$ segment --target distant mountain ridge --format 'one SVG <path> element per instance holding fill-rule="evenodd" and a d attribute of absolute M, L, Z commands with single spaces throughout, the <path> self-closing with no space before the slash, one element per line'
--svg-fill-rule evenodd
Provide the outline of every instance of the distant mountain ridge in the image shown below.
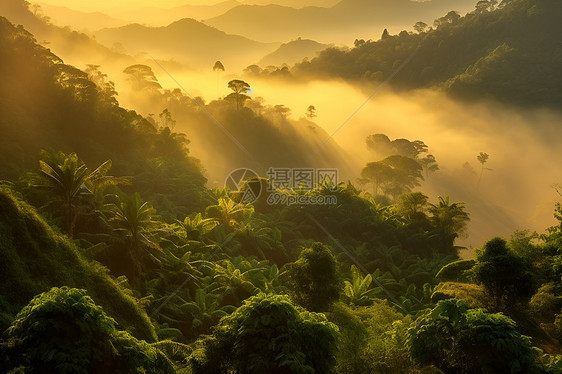
<path fill-rule="evenodd" d="M 438 86 L 465 98 L 491 98 L 523 106 L 548 106 L 559 109 L 562 101 L 562 76 L 560 69 L 562 62 L 562 2 L 558 0 L 512 0 L 495 9 L 474 11 L 463 17 L 453 14 L 444 17 L 437 28 L 429 32 L 392 34 L 380 40 L 359 41 L 355 48 L 347 50 L 331 49 L 321 53 L 319 57 L 308 62 L 296 65 L 292 70 L 295 75 L 303 77 L 341 78 L 351 80 L 380 81 L 392 75 L 399 63 L 406 61 L 411 57 L 411 61 L 393 78 L 392 83 L 395 87 L 414 88 L 424 88 Z"/>
<path fill-rule="evenodd" d="M 216 4 L 210 5 L 184 5 L 170 8 L 166 8 L 164 3 L 160 3 L 159 6 L 141 7 L 117 13 L 118 16 L 129 21 L 154 26 L 164 26 L 183 18 L 191 18 L 199 20 L 215 17 L 225 13 L 229 10 L 243 4 L 236 0 L 226 0 Z"/>
<path fill-rule="evenodd" d="M 242 68 L 249 61 L 258 59 L 276 49 L 279 44 L 271 43 L 260 43 L 241 36 L 228 34 L 190 18 L 185 18 L 163 27 L 152 27 L 136 24 L 129 25 L 117 28 L 104 29 L 95 33 L 96 39 L 105 45 L 122 44 L 126 49 L 128 53 L 135 54 L 146 52 L 151 53 L 156 59 L 174 59 L 193 67 L 212 67 L 215 61 L 220 60 L 230 66 L 240 65 Z"/>
<path fill-rule="evenodd" d="M 292 65 L 301 61 L 306 58 L 313 58 L 321 51 L 331 46 L 331 45 L 319 43 L 313 40 L 300 38 L 284 44 L 283 44 L 275 51 L 262 58 L 262 59 L 256 63 L 261 67 L 271 66 L 269 65 L 278 66 L 285 64 Z"/>
<path fill-rule="evenodd" d="M 418 21 L 429 23 L 451 10 L 456 10 L 463 13 L 473 9 L 476 2 L 472 0 L 434 0 L 422 2 L 418 2 L 407 0 L 342 0 L 331 8 L 313 7 L 306 7 L 299 9 L 277 5 L 241 5 L 228 11 L 223 15 L 206 20 L 206 23 L 227 32 L 257 38 L 261 41 L 280 41 L 294 39 L 298 37 L 308 38 L 328 43 L 352 43 L 354 39 L 368 35 L 380 34 L 384 28 L 393 27 L 412 28 L 412 25 Z"/>
<path fill-rule="evenodd" d="M 128 23 L 126 20 L 115 18 L 100 12 L 83 12 L 62 6 L 57 6 L 45 3 L 39 3 L 40 7 L 40 13 L 50 18 L 51 22 L 61 27 L 68 26 L 76 30 L 83 30 L 94 31 L 103 28 L 123 26 Z"/>

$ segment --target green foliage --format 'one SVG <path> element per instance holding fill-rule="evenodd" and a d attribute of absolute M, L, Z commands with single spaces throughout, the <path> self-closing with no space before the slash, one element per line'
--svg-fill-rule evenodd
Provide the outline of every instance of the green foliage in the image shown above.
<path fill-rule="evenodd" d="M 492 245 L 477 260 L 483 286 L 458 282 L 470 282 L 474 260 L 458 261 L 454 239 L 463 233 L 468 217 L 465 206 L 442 197 L 433 205 L 422 192 L 409 192 L 439 166 L 424 143 L 374 134 L 366 142 L 382 161 L 366 165 L 362 181 L 374 183 L 374 197 L 349 184 L 321 184 L 309 192 L 302 188 L 278 191 L 289 196 L 336 196 L 337 205 L 273 206 L 264 195 L 253 206 L 231 199 L 226 189 L 207 190 L 198 162 L 189 156 L 186 136 L 172 132 L 176 122 L 209 124 L 209 113 L 266 165 L 301 166 L 315 142 L 323 141 L 324 133 L 310 122 L 315 108 L 310 106 L 307 120 L 291 121 L 284 105 L 269 106 L 248 98 L 249 84 L 239 80 L 228 82 L 233 94 L 207 104 L 200 98 L 192 100 L 177 90 L 163 90 L 149 66 L 137 65 L 125 69 L 133 86 L 147 96 L 159 117 L 145 119 L 118 106 L 114 84 L 93 64 L 84 72 L 67 65 L 37 44 L 27 32 L 0 19 L 1 74 L 0 99 L 0 173 L 16 178 L 24 168 L 36 167 L 38 149 L 80 150 L 81 161 L 74 153 L 42 154 L 41 171 L 66 210 L 64 227 L 86 248 L 82 252 L 108 266 L 115 275 L 127 274 L 113 281 L 101 265 L 83 260 L 76 246 L 45 224 L 29 206 L 19 201 L 8 188 L 0 187 L 0 327 L 7 327 L 31 297 L 54 286 L 82 287 L 129 332 L 148 341 L 156 340 L 155 329 L 139 305 L 148 307 L 159 339 L 171 339 L 150 346 L 129 336 L 81 291 L 62 289 L 42 296 L 13 323 L 30 326 L 14 330 L 10 341 L 0 345 L 2 359 L 10 351 L 11 368 L 37 360 L 101 367 L 106 371 L 134 371 L 123 367 L 107 369 L 102 365 L 132 365 L 140 371 L 164 372 L 171 363 L 159 350 L 176 362 L 176 370 L 200 373 L 350 373 L 440 372 L 433 367 L 418 368 L 414 362 L 438 365 L 443 371 L 454 372 L 532 372 L 537 356 L 528 339 L 518 334 L 511 319 L 471 310 L 451 299 L 438 304 L 433 312 L 422 312 L 443 298 L 460 297 L 472 306 L 491 306 L 483 287 L 497 300 L 513 304 L 530 296 L 528 272 L 543 285 L 530 301 L 530 310 L 509 310 L 524 332 L 554 351 L 559 343 L 546 339 L 538 324 L 556 339 L 562 336 L 559 281 L 562 274 L 560 226 L 541 238 L 527 234 L 515 235 L 510 244 L 514 253 Z M 303 62 L 295 71 L 332 59 L 344 78 L 383 80 L 420 45 L 414 60 L 395 78 L 398 85 L 413 87 L 441 84 L 449 90 L 469 96 L 487 86 L 493 96 L 510 89 L 506 100 L 513 100 L 517 64 L 528 45 L 515 39 L 494 43 L 505 20 L 528 6 L 528 0 L 511 0 L 500 10 L 481 1 L 472 15 L 462 17 L 453 11 L 435 22 L 436 31 L 417 23 L 418 34 L 393 36 L 387 32 L 379 43 L 359 41 L 349 53 L 330 49 L 311 62 Z M 215 162 L 247 163 L 247 156 L 213 126 L 200 126 L 200 148 L 221 147 Z M 28 172 L 14 186 L 39 207 L 49 196 L 35 187 L 39 177 Z M 45 322 L 57 332 L 41 337 L 33 326 L 44 326 L 34 313 L 59 305 L 70 316 Z M 536 23 L 535 13 L 553 9 L 551 0 L 534 7 L 525 22 Z M 126 185 L 120 190 L 105 176 L 110 166 Z M 313 311 L 324 311 L 340 332 L 322 316 L 292 305 L 290 300 Z M 542 358 L 553 373 L 560 364 L 558 358 Z M 39 338 L 46 340 L 36 353 L 28 343 Z M 323 156 L 336 157 L 340 154 L 328 145 Z M 412 315 L 423 315 L 408 335 Z M 444 57 L 425 61 L 438 49 Z M 218 61 L 213 69 L 219 73 L 225 69 Z M 333 250 L 319 241 L 334 241 Z M 446 50 L 456 53 L 454 59 L 446 58 Z M 85 164 L 101 166 L 92 173 Z M 560 92 L 545 84 L 544 92 Z M 483 152 L 479 157 L 483 168 L 487 158 Z M 351 265 L 360 262 L 366 274 Z M 44 210 L 56 218 L 61 212 Z M 62 346 L 64 354 L 51 353 Z M 507 66 L 507 76 L 497 73 Z M 307 143 L 294 144 L 301 136 Z M 75 337 L 81 327 L 87 332 Z"/>
<path fill-rule="evenodd" d="M 432 295 L 431 296 L 431 301 L 435 304 L 440 301 L 446 299 L 457 299 L 462 300 L 471 308 L 484 308 L 493 307 L 493 302 L 487 293 L 483 286 L 470 283 L 446 282 L 442 282 L 436 286 Z"/>
<path fill-rule="evenodd" d="M 372 288 L 373 278 L 371 274 L 364 275 L 355 265 L 351 265 L 351 281 L 344 280 L 344 288 L 342 298 L 348 303 L 359 306 L 364 306 L 372 304 L 373 301 L 377 294 L 381 293 L 382 291 L 381 287 Z"/>
<path fill-rule="evenodd" d="M 223 318 L 215 329 L 213 335 L 200 339 L 196 344 L 197 349 L 190 358 L 193 373 L 227 373 L 231 372 L 250 373 L 332 373 L 335 365 L 335 358 L 338 329 L 321 314 L 311 313 L 299 307 L 295 307 L 285 296 L 268 296 L 261 294 L 246 300 L 242 306 L 229 316 Z"/>
<path fill-rule="evenodd" d="M 560 25 L 559 20 L 562 16 L 562 6 L 558 0 L 513 0 L 502 2 L 502 7 L 495 8 L 486 1 L 481 1 L 475 11 L 462 17 L 454 10 L 434 22 L 435 29 L 425 32 L 408 34 L 403 32 L 393 37 L 386 32 L 381 40 L 356 43 L 355 48 L 348 50 L 329 48 L 321 52 L 320 56 L 309 61 L 303 61 L 290 71 L 295 77 L 336 77 L 352 80 L 380 82 L 391 76 L 393 86 L 408 88 L 441 87 L 462 98 L 481 99 L 485 97 L 525 106 L 540 106 L 547 105 L 556 108 L 562 99 L 562 75 L 559 68 L 562 58 Z M 396 66 L 410 58 L 410 62 L 394 77 Z"/>
<path fill-rule="evenodd" d="M 13 367 L 24 366 L 31 372 L 88 373 L 126 372 L 159 373 L 174 373 L 172 366 L 166 356 L 145 342 L 137 340 L 127 332 L 118 330 L 115 320 L 105 314 L 102 308 L 96 305 L 84 290 L 63 288 L 53 288 L 33 298 L 31 302 L 20 311 L 8 331 L 9 345 L 8 355 Z"/>
<path fill-rule="evenodd" d="M 422 364 L 432 364 L 448 373 L 540 373 L 540 366 L 538 360 L 540 351 L 532 346 L 530 338 L 517 333 L 515 322 L 501 314 L 490 314 L 480 309 L 469 309 L 463 302 L 453 299 L 439 302 L 433 309 L 417 319 L 414 324 L 408 331 L 407 345 L 412 358 Z"/>
<path fill-rule="evenodd" d="M 396 155 L 392 155 L 380 161 L 368 163 L 361 173 L 361 177 L 373 185 L 374 196 L 378 195 L 379 189 L 385 194 L 395 197 L 401 194 L 408 192 L 414 187 L 420 185 L 420 180 L 424 180 L 422 173 L 422 168 L 416 160 L 406 156 Z"/>
<path fill-rule="evenodd" d="M 478 263 L 474 269 L 474 273 L 477 281 L 482 284 L 490 295 L 494 298 L 496 309 L 500 309 L 503 303 L 510 305 L 520 300 L 528 300 L 534 291 L 534 280 L 529 270 L 529 266 L 523 262 L 521 258 L 513 254 L 507 246 L 506 241 L 500 238 L 494 238 L 486 243 L 482 252 L 478 258 Z"/>
<path fill-rule="evenodd" d="M 138 286 L 142 273 L 147 269 L 149 264 L 160 262 L 153 253 L 161 250 L 154 241 L 154 235 L 161 223 L 157 220 L 156 211 L 149 202 L 143 202 L 139 194 L 135 193 L 131 195 L 110 196 L 114 202 L 104 205 L 105 213 L 109 216 L 108 223 L 111 228 L 113 233 L 126 249 L 128 259 L 130 264 L 129 269 L 126 274 L 133 283 Z"/>
<path fill-rule="evenodd" d="M 187 139 L 166 129 L 158 129 L 135 112 L 126 110 L 118 105 L 111 89 L 107 89 L 97 73 L 90 69 L 89 74 L 97 83 L 92 82 L 87 73 L 65 64 L 47 49 L 37 44 L 33 36 L 21 27 L 16 27 L 4 18 L 0 18 L 0 57 L 3 62 L 0 73 L 3 78 L 0 88 L 0 112 L 6 114 L 0 117 L 0 152 L 1 156 L 0 175 L 15 180 L 25 170 L 36 169 L 40 149 L 63 150 L 68 153 L 77 152 L 86 165 L 99 165 L 108 159 L 112 159 L 112 172 L 117 176 L 132 176 L 133 188 L 151 200 L 160 197 L 160 205 L 171 202 L 174 207 L 173 214 L 203 207 L 202 188 L 205 182 L 199 162 L 188 155 Z M 62 162 L 54 164 L 44 159 L 55 170 L 57 166 L 78 171 L 82 162 L 77 162 L 75 167 Z"/>
<path fill-rule="evenodd" d="M 465 204 L 461 202 L 459 203 L 451 203 L 448 196 L 444 198 L 439 196 L 437 204 L 430 204 L 429 211 L 431 215 L 430 220 L 434 225 L 436 227 L 441 229 L 446 234 L 453 238 L 454 238 L 463 233 L 466 228 L 466 225 L 469 220 L 469 215 L 465 210 Z"/>
<path fill-rule="evenodd" d="M 353 313 L 360 318 L 366 328 L 368 333 L 368 337 L 366 346 L 361 355 L 368 364 L 368 372 L 385 373 L 393 373 L 397 372 L 402 373 L 412 372 L 415 366 L 409 356 L 406 346 L 407 331 L 412 323 L 411 316 L 405 316 L 399 312 L 398 308 L 392 307 L 386 302 L 378 300 L 372 305 L 366 308 L 356 308 Z"/>
<path fill-rule="evenodd" d="M 444 266 L 436 275 L 437 280 L 441 282 L 464 282 L 469 283 L 472 279 L 472 274 L 471 269 L 476 265 L 476 261 L 473 259 L 468 260 L 460 260 L 452 262 Z"/>
<path fill-rule="evenodd" d="M 428 197 L 420 192 L 413 192 L 399 195 L 395 204 L 396 213 L 408 221 L 413 222 L 417 221 L 418 222 L 427 221 L 426 213 L 428 208 Z"/>
<path fill-rule="evenodd" d="M 2 311 L 12 314 L 29 302 L 35 295 L 48 290 L 53 287 L 64 285 L 86 289 L 93 299 L 112 315 L 120 325 L 132 332 L 134 336 L 150 341 L 156 340 L 154 330 L 145 313 L 136 305 L 136 301 L 130 297 L 107 275 L 107 271 L 100 266 L 86 261 L 81 255 L 76 247 L 61 235 L 57 233 L 42 220 L 33 208 L 19 199 L 6 186 L 0 186 L 0 254 L 3 259 L 0 263 L 0 294 L 12 308 Z"/>
<path fill-rule="evenodd" d="M 325 311 L 335 301 L 339 299 L 341 284 L 340 278 L 337 267 L 337 261 L 333 253 L 331 248 L 321 243 L 316 242 L 309 248 L 304 248 L 300 254 L 298 261 L 286 265 L 282 274 L 285 283 L 289 290 L 290 294 L 297 303 L 312 311 Z"/>
<path fill-rule="evenodd" d="M 245 100 L 249 99 L 249 96 L 245 95 L 250 89 L 250 85 L 242 80 L 232 80 L 228 82 L 228 87 L 234 92 L 226 97 L 226 99 L 230 99 L 231 95 L 236 103 L 238 111 Z"/>
<path fill-rule="evenodd" d="M 562 297 L 560 287 L 560 285 L 553 283 L 544 283 L 531 298 L 529 302 L 529 308 L 530 310 L 536 318 L 545 322 L 553 322 L 553 317 L 559 314 L 562 309 Z"/>
<path fill-rule="evenodd" d="M 91 194 L 97 185 L 107 178 L 105 175 L 111 167 L 111 160 L 107 161 L 91 172 L 82 161 L 80 161 L 75 153 L 67 155 L 61 152 L 57 154 L 50 154 L 43 152 L 43 160 L 39 160 L 41 172 L 51 190 L 63 207 L 65 219 L 65 228 L 68 234 L 72 237 L 77 216 L 76 200 L 81 196 Z"/>

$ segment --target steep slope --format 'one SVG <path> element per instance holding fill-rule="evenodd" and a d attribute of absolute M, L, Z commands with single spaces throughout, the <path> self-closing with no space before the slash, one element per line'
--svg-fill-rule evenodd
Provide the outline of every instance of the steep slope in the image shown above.
<path fill-rule="evenodd" d="M 15 27 L 7 19 L 0 17 L 0 86 L 0 179 L 15 179 L 26 170 L 36 170 L 40 150 L 76 152 L 87 165 L 99 164 L 110 158 L 113 162 L 112 175 L 132 176 L 150 186 L 156 181 L 165 182 L 161 176 L 154 175 L 154 159 L 168 168 L 174 168 L 173 178 L 160 193 L 165 193 L 169 196 L 175 195 L 178 200 L 173 204 L 186 210 L 197 208 L 201 202 L 199 191 L 206 182 L 198 161 L 189 156 L 185 140 L 177 139 L 169 130 L 159 129 L 134 112 L 126 110 L 118 105 L 112 85 L 99 79 L 98 86 L 91 81 L 86 73 L 64 63 L 47 49 L 38 45 L 32 36 L 22 27 Z M 150 194 L 150 189 L 144 189 L 145 193 Z"/>
<path fill-rule="evenodd" d="M 220 60 L 229 66 L 243 65 L 250 61 L 254 60 L 275 49 L 277 45 L 260 43 L 237 35 L 230 35 L 192 19 L 187 18 L 175 22 L 165 27 L 149 27 L 136 24 L 113 29 L 104 29 L 95 33 L 97 40 L 107 45 L 112 45 L 119 42 L 131 53 L 137 53 L 146 52 L 158 59 L 175 59 L 195 67 L 211 68 L 216 60 Z"/>
<path fill-rule="evenodd" d="M 154 341 L 156 337 L 154 330 L 145 312 L 136 305 L 135 301 L 124 293 L 106 273 L 106 270 L 99 265 L 86 261 L 72 243 L 52 229 L 35 211 L 32 207 L 15 197 L 8 187 L 0 185 L 0 255 L 3 259 L 0 263 L 0 329 L 4 331 L 16 313 L 36 295 L 58 285 L 86 289 L 95 302 L 103 307 L 125 329 L 129 330 L 138 338 Z"/>
<path fill-rule="evenodd" d="M 125 66 L 132 63 L 132 58 L 116 50 L 113 45 L 108 48 L 97 42 L 84 33 L 78 32 L 52 24 L 46 16 L 42 16 L 40 12 L 35 14 L 30 11 L 28 2 L 24 0 L 2 0 L 0 3 L 0 16 L 7 18 L 9 21 L 17 25 L 21 25 L 35 37 L 41 45 L 46 45 L 51 51 L 62 58 L 68 63 L 73 65 L 82 67 L 86 64 L 95 64 L 103 66 L 110 64 L 119 63 Z"/>

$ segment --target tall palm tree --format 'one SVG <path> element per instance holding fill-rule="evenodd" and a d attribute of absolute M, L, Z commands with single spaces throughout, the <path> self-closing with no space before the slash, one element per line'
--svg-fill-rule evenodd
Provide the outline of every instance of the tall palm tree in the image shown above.
<path fill-rule="evenodd" d="M 251 268 L 245 271 L 242 271 L 234 266 L 232 262 L 227 260 L 221 265 L 217 264 L 216 269 L 216 273 L 213 278 L 213 282 L 209 287 L 211 293 L 222 296 L 222 303 L 236 306 L 240 306 L 243 300 L 259 292 L 259 290 L 250 280 L 251 273 L 261 272 L 262 269 L 258 268 Z"/>
<path fill-rule="evenodd" d="M 469 214 L 464 210 L 466 205 L 462 202 L 456 203 L 451 203 L 448 196 L 444 198 L 439 196 L 437 204 L 430 204 L 429 211 L 431 215 L 430 220 L 435 226 L 442 229 L 447 234 L 456 237 L 466 229 L 466 225 L 469 220 Z"/>
<path fill-rule="evenodd" d="M 41 172 L 48 184 L 48 186 L 54 193 L 62 204 L 65 215 L 65 228 L 69 236 L 72 238 L 77 215 L 77 202 L 80 196 L 89 195 L 96 190 L 97 186 L 111 178 L 106 175 L 113 163 L 109 160 L 104 162 L 93 171 L 90 171 L 82 161 L 80 161 L 75 153 L 67 154 L 60 152 L 56 154 L 49 154 L 45 152 L 43 155 L 44 160 L 39 160 Z"/>
<path fill-rule="evenodd" d="M 186 239 L 196 240 L 200 240 L 206 235 L 210 233 L 219 223 L 216 219 L 210 218 L 203 218 L 200 212 L 196 214 L 189 217 L 187 217 L 182 221 L 177 221 L 177 222 L 181 229 L 185 234 Z"/>
<path fill-rule="evenodd" d="M 134 266 L 133 276 L 135 277 L 134 282 L 138 280 L 146 262 L 160 262 L 152 253 L 161 251 L 160 247 L 153 241 L 154 235 L 159 227 L 159 223 L 156 219 L 156 211 L 149 202 L 143 202 L 139 194 L 135 193 L 129 196 L 125 195 L 120 196 L 114 195 L 109 195 L 108 198 L 114 199 L 114 202 L 104 205 L 109 217 L 108 223 L 112 226 L 114 232 L 119 234 L 120 238 L 125 240 Z"/>
<path fill-rule="evenodd" d="M 208 206 L 206 209 L 206 213 L 207 217 L 217 219 L 226 228 L 232 229 L 236 227 L 245 219 L 251 217 L 254 211 L 254 206 L 237 203 L 228 198 L 220 197 L 216 205 Z"/>
<path fill-rule="evenodd" d="M 209 327 L 216 325 L 221 318 L 233 312 L 236 308 L 233 306 L 221 306 L 216 296 L 206 292 L 202 289 L 197 289 L 196 291 L 195 300 L 187 302 L 180 306 L 183 311 L 192 318 L 191 323 L 194 329 L 197 329 L 202 332 L 208 332 Z"/>

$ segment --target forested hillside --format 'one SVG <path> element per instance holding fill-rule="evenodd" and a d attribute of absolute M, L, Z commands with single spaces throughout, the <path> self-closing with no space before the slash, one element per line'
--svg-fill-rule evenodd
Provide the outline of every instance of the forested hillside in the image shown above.
<path fill-rule="evenodd" d="M 291 71 L 300 77 L 340 77 L 345 79 L 381 82 L 392 76 L 392 86 L 407 88 L 441 87 L 458 96 L 465 98 L 489 98 L 525 106 L 549 105 L 557 108 L 562 100 L 562 76 L 559 68 L 562 63 L 562 25 L 559 21 L 562 16 L 562 2 L 555 0 L 509 0 L 498 5 L 487 1 L 479 2 L 475 11 L 463 16 L 453 11 L 435 20 L 434 25 L 417 24 L 415 33 L 404 31 L 397 35 L 384 34 L 381 40 L 356 40 L 354 49 L 347 51 L 334 48 L 325 50 L 319 57 L 296 65 Z M 400 68 L 399 74 L 392 75 Z"/>
<path fill-rule="evenodd" d="M 140 62 L 122 67 L 128 89 L 119 93 L 100 67 L 89 63 L 84 71 L 65 63 L 23 28 L 0 16 L 0 354 L 0 373 L 136 373 L 245 374 L 454 373 L 562 373 L 562 201 L 551 207 L 555 224 L 539 233 L 522 229 L 505 238 L 491 237 L 477 246 L 470 258 L 461 258 L 459 242 L 472 218 L 471 207 L 446 195 L 428 197 L 422 183 L 440 171 L 440 165 L 423 140 L 393 139 L 375 130 L 364 141 L 372 156 L 356 173 L 346 152 L 316 122 L 316 106 L 309 104 L 302 118 L 292 119 L 288 106 L 271 104 L 251 95 L 252 86 L 238 77 L 229 77 L 228 94 L 213 100 L 189 95 L 186 90 L 163 88 L 151 67 Z M 559 34 L 544 31 L 558 28 L 559 5 L 553 1 L 510 0 L 499 7 L 479 3 L 479 11 L 462 18 L 450 13 L 432 31 L 420 26 L 419 34 L 386 35 L 381 41 L 358 41 L 351 51 L 332 49 L 283 73 L 298 78 L 317 76 L 372 81 L 383 80 L 414 52 L 412 59 L 396 77 L 396 88 L 439 86 L 466 98 L 478 95 L 533 106 L 555 106 L 559 97 Z M 478 184 L 470 191 L 478 197 L 483 174 L 489 172 L 489 153 L 479 152 L 480 175 L 466 167 L 463 172 L 475 174 Z M 209 186 L 204 167 L 208 165 L 229 173 L 225 186 Z M 205 166 L 189 153 L 197 147 L 208 152 Z M 527 75 L 520 65 L 531 62 L 531 52 L 541 56 Z M 119 97 L 142 108 L 143 115 L 121 106 Z M 219 77 L 226 69 L 218 60 L 211 71 Z M 537 43 L 538 27 L 543 37 L 544 44 Z M 562 187 L 553 188 L 562 200 Z"/>

